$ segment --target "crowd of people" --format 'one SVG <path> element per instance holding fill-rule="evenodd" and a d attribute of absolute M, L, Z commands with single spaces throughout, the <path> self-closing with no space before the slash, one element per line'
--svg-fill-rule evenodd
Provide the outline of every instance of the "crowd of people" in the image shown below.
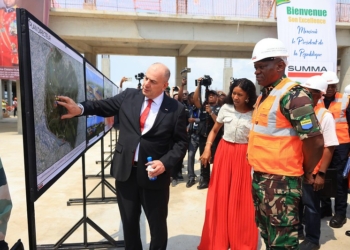
<path fill-rule="evenodd" d="M 119 112 L 119 127 L 120 131 L 111 169 L 111 175 L 115 177 L 119 208 L 124 230 L 125 249 L 142 249 L 139 223 L 142 206 L 149 223 L 151 236 L 150 249 L 167 249 L 167 220 L 170 183 L 174 188 L 182 177 L 183 159 L 188 152 L 186 188 L 191 188 L 196 182 L 197 177 L 194 170 L 195 157 L 198 147 L 200 155 L 200 170 L 197 189 L 208 188 L 204 224 L 198 250 L 256 249 L 259 231 L 267 249 L 296 249 L 307 250 L 320 248 L 320 219 L 326 216 L 331 216 L 329 227 L 341 228 L 346 222 L 348 182 L 342 175 L 348 158 L 350 143 L 349 131 L 350 117 L 349 96 L 337 92 L 338 76 L 333 72 L 326 72 L 321 76 L 314 76 L 300 84 L 288 78 L 285 73 L 288 55 L 286 47 L 279 39 L 265 38 L 255 45 L 252 57 L 257 82 L 261 88 L 261 94 L 257 97 L 255 86 L 250 80 L 243 78 L 232 81 L 227 95 L 206 88 L 205 100 L 201 101 L 202 78 L 198 78 L 198 86 L 192 94 L 186 90 L 187 79 L 183 77 L 181 85 L 171 97 L 169 85 L 170 70 L 162 63 L 155 63 L 147 70 L 141 89 L 127 89 L 109 99 L 76 103 L 68 97 L 60 96 L 58 103 L 66 108 L 67 112 L 62 119 L 83 115 L 113 116 Z M 330 171 L 336 172 L 336 184 L 335 205 L 332 209 L 325 179 Z M 148 155 L 154 160 L 147 163 Z"/>

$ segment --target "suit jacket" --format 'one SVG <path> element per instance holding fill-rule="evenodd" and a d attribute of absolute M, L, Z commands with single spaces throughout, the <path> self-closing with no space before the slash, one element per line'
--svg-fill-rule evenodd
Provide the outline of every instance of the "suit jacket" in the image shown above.
<path fill-rule="evenodd" d="M 127 89 L 120 94 L 108 99 L 97 101 L 88 101 L 81 103 L 84 107 L 84 111 L 83 115 L 97 115 L 106 117 L 113 116 L 119 111 L 120 129 L 119 136 L 114 155 L 111 168 L 111 175 L 115 177 L 118 181 L 126 181 L 131 174 L 133 157 L 138 143 L 140 143 L 137 171 L 137 181 L 140 186 L 146 188 L 156 189 L 168 187 L 170 183 L 170 174 L 171 170 L 185 155 L 187 150 L 188 142 L 186 130 L 186 116 L 184 106 L 179 102 L 165 95 L 154 123 L 151 129 L 141 136 L 139 119 L 142 106 L 145 97 L 141 90 L 131 89 Z M 165 172 L 157 177 L 157 181 L 149 181 L 145 165 L 149 155 L 155 160 L 160 160 L 166 168 Z"/>

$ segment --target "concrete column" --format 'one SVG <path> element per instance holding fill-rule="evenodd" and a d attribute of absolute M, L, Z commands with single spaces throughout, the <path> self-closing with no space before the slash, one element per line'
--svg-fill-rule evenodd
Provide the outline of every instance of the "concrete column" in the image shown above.
<path fill-rule="evenodd" d="M 101 70 L 104 75 L 110 79 L 111 79 L 110 74 L 110 56 L 108 55 L 101 55 Z"/>
<path fill-rule="evenodd" d="M 223 71 L 223 86 L 222 91 L 226 94 L 227 94 L 229 90 L 230 84 L 231 79 L 229 78 L 233 77 L 233 68 L 231 67 L 227 67 L 229 68 L 224 68 Z"/>
<path fill-rule="evenodd" d="M 13 101 L 12 86 L 12 82 L 13 81 L 9 80 L 7 82 L 7 96 L 8 100 L 7 98 L 8 104 L 10 106 L 12 106 Z M 10 112 L 9 113 L 10 115 Z"/>
<path fill-rule="evenodd" d="M 84 53 L 84 57 L 86 58 L 88 62 L 97 68 L 97 54 L 93 53 Z"/>
<path fill-rule="evenodd" d="M 338 87 L 338 92 L 339 90 L 342 94 L 344 92 L 344 88 L 349 84 L 350 84 L 350 47 L 345 47 L 347 48 L 344 48 L 341 55 L 340 74 L 340 85 L 341 83 L 340 90 Z"/>
<path fill-rule="evenodd" d="M 22 120 L 21 109 L 21 103 L 20 80 L 17 80 L 16 83 L 16 88 L 17 106 L 17 130 L 18 134 L 23 134 Z"/>
<path fill-rule="evenodd" d="M 231 80 L 231 79 L 233 76 L 232 58 L 225 58 L 224 60 L 224 64 L 223 77 L 222 92 L 223 90 L 225 94 L 226 93 L 228 92 Z"/>
<path fill-rule="evenodd" d="M 187 67 L 187 57 L 185 56 L 177 56 L 176 59 L 176 63 L 175 72 L 171 72 L 175 75 L 175 85 L 177 86 L 181 86 L 182 77 L 181 75 L 181 71 L 185 68 Z M 182 75 L 187 77 L 187 73 L 185 73 Z M 187 85 L 183 88 L 187 90 Z"/>

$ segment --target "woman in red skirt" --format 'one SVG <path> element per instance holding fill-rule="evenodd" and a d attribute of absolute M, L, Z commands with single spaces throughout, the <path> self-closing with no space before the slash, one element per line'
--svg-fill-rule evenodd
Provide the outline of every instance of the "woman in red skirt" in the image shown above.
<path fill-rule="evenodd" d="M 214 160 L 211 180 L 209 186 L 207 197 L 205 218 L 199 250 L 257 250 L 258 230 L 255 223 L 253 199 L 251 191 L 252 187 L 251 180 L 251 168 L 248 164 L 246 157 L 247 150 L 248 136 L 250 130 L 253 107 L 257 98 L 256 95 L 255 85 L 249 80 L 244 78 L 242 79 L 235 79 L 231 86 L 224 105 L 220 109 L 216 122 L 207 139 L 205 150 L 200 159 L 204 165 L 210 160 L 211 154 L 210 148 L 213 141 L 221 127 L 224 126 L 224 134 L 218 146 Z"/>

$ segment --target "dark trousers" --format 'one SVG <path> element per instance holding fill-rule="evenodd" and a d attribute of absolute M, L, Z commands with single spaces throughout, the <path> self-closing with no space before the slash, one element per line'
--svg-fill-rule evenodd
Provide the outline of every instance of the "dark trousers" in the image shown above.
<path fill-rule="evenodd" d="M 299 211 L 300 218 L 300 222 L 303 222 L 305 229 L 305 236 L 307 240 L 315 244 L 319 245 L 319 241 L 321 232 L 320 228 L 321 226 L 321 219 L 320 196 L 320 191 L 313 191 L 313 185 L 303 183 L 302 186 L 302 203 L 301 201 L 302 207 Z M 300 229 L 304 228 L 302 226 L 298 229 L 301 234 Z"/>
<path fill-rule="evenodd" d="M 337 145 L 334 151 L 333 157 L 331 162 L 329 168 L 333 168 L 337 169 L 337 195 L 335 199 L 334 213 L 339 215 L 346 216 L 347 205 L 348 189 L 348 180 L 343 178 L 342 175 L 347 162 L 350 147 L 350 143 L 346 143 L 344 144 Z M 332 210 L 331 206 L 331 202 L 330 198 L 321 197 L 322 205 L 322 211 L 330 211 Z"/>
<path fill-rule="evenodd" d="M 143 250 L 140 235 L 140 225 L 141 205 L 144 211 L 149 224 L 151 236 L 150 250 L 165 250 L 167 246 L 167 240 L 168 236 L 167 229 L 167 222 L 169 195 L 169 187 L 162 189 L 145 189 L 137 185 L 137 168 L 133 167 L 132 172 L 128 180 L 124 182 L 116 181 L 117 196 L 119 209 L 123 225 L 124 238 L 125 244 L 125 250 Z"/>
<path fill-rule="evenodd" d="M 178 179 L 178 175 L 181 171 L 182 173 L 182 161 L 179 161 L 173 168 L 171 171 L 171 177 L 176 180 Z"/>
<path fill-rule="evenodd" d="M 188 151 L 188 172 L 188 177 L 191 178 L 195 178 L 196 176 L 195 171 L 194 173 L 195 155 L 199 146 L 199 135 L 197 134 L 191 134 L 190 139 L 190 141 Z"/>
<path fill-rule="evenodd" d="M 200 172 L 201 178 L 201 182 L 205 182 L 209 183 L 210 179 L 210 164 L 208 163 L 205 167 L 202 163 L 201 166 Z M 200 155 L 202 155 L 204 151 L 206 145 L 207 137 L 199 136 L 199 149 Z M 211 162 L 213 162 L 213 161 L 217 147 L 220 138 L 216 138 L 212 143 L 211 150 L 211 158 L 212 158 Z"/>

